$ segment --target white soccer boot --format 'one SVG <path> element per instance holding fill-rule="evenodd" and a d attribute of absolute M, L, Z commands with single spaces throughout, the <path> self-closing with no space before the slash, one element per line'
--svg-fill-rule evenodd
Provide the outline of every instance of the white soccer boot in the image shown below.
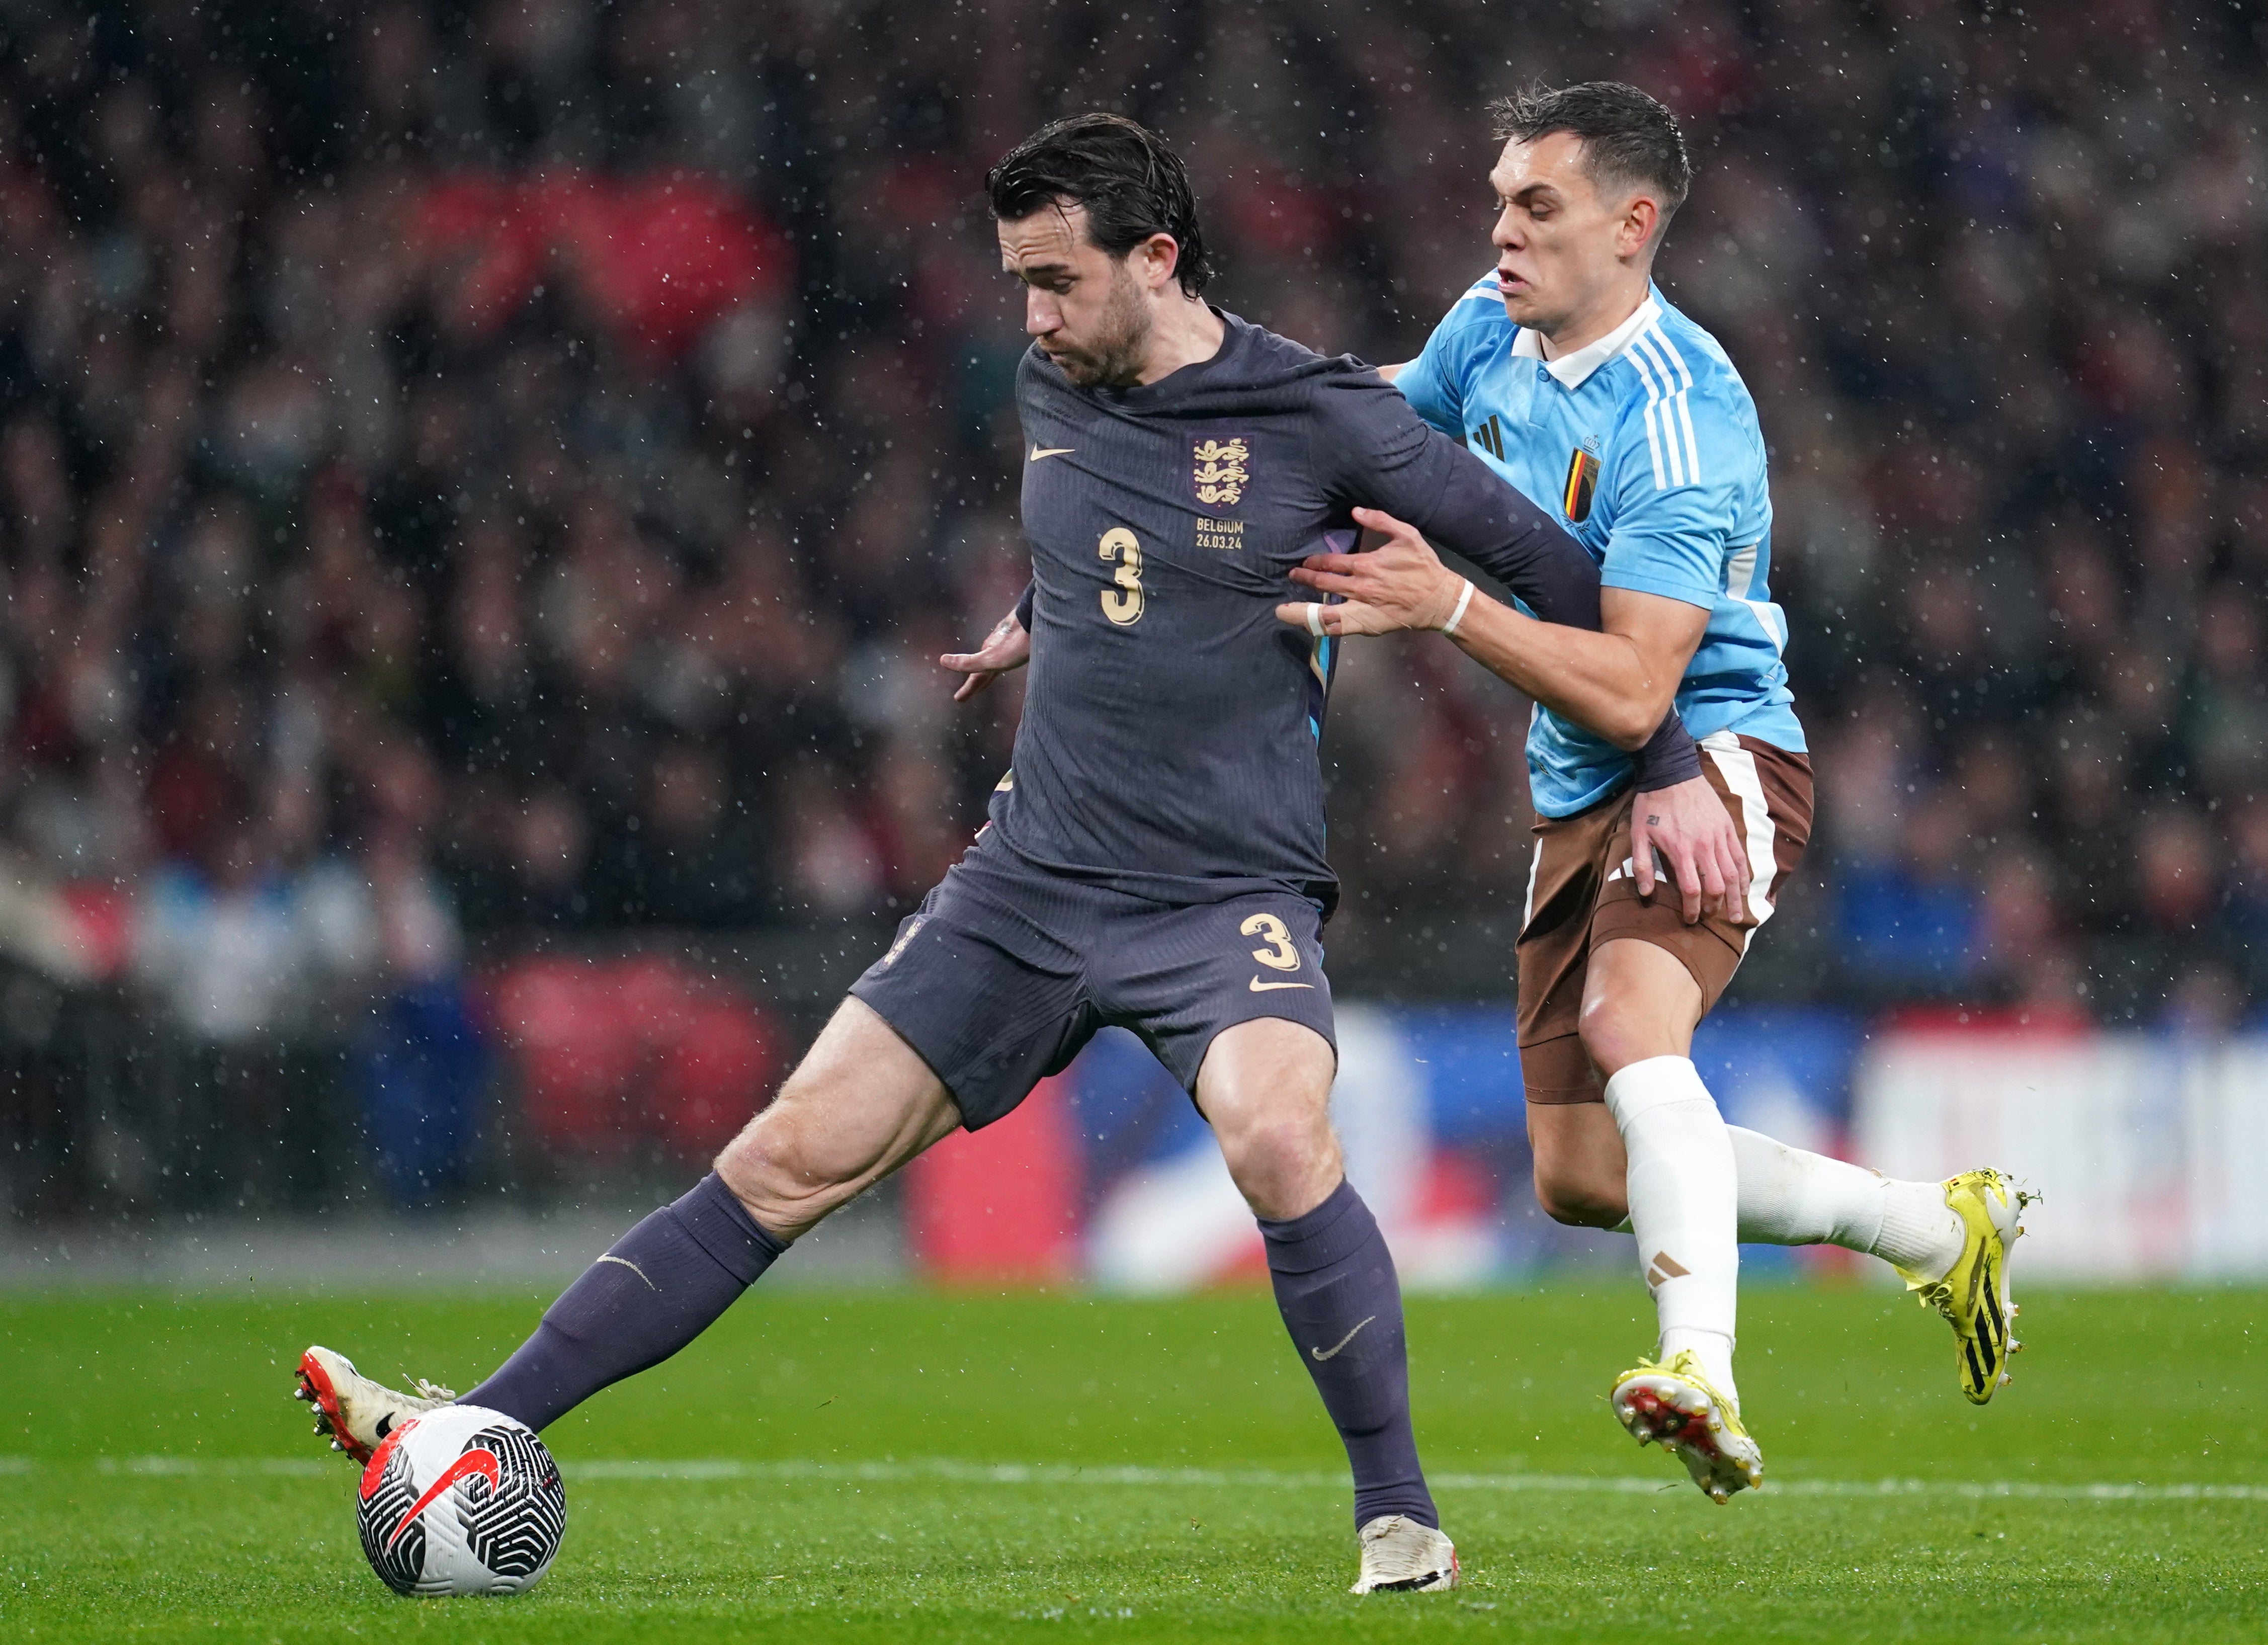
<path fill-rule="evenodd" d="M 1388 1591 L 1434 1591 L 1455 1588 L 1461 1570 L 1453 1543 L 1444 1533 L 1399 1514 L 1381 1516 L 1365 1524 L 1359 1531 L 1360 1575 L 1349 1592 L 1358 1595 Z"/>
<path fill-rule="evenodd" d="M 318 1413 L 313 1432 L 331 1436 L 332 1449 L 347 1454 L 358 1463 L 367 1463 L 379 1444 L 398 1426 L 414 1417 L 455 1401 L 454 1391 L 416 1378 L 416 1396 L 401 1393 L 362 1376 L 346 1357 L 321 1346 L 310 1346 L 299 1360 L 295 1398 L 314 1404 Z"/>

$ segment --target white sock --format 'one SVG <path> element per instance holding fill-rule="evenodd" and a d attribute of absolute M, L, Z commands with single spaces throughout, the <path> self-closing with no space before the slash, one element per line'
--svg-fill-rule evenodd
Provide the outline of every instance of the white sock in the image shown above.
<path fill-rule="evenodd" d="M 1884 1179 L 1886 1206 L 1880 1234 L 1869 1253 L 1933 1280 L 1945 1277 L 1960 1258 L 1967 1232 L 1961 1217 L 1947 1205 L 1942 1183 Z"/>
<path fill-rule="evenodd" d="M 1738 1236 L 1742 1242 L 1788 1245 L 1827 1243 L 1874 1256 L 1934 1280 L 1950 1271 L 1962 1247 L 1964 1229 L 1959 1218 L 1945 1203 L 1941 1184 L 1895 1180 L 1845 1162 L 1787 1147 L 1752 1131 L 1727 1126 L 1738 1182 Z"/>
<path fill-rule="evenodd" d="M 1692 1062 L 1687 1058 L 1659 1057 L 1631 1064 L 1609 1080 L 1604 1094 L 1628 1154 L 1628 1200 L 1642 1269 L 1656 1304 L 1662 1359 L 1690 1348 L 1717 1390 L 1738 1405 L 1732 1367 L 1737 1314 L 1737 1169 L 1727 1128 Z"/>

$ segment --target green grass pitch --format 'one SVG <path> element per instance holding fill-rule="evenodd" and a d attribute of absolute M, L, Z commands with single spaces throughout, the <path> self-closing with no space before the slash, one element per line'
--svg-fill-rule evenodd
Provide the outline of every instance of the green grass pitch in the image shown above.
<path fill-rule="evenodd" d="M 2268 1638 L 2268 1465 L 2249 1429 L 2268 1376 L 2268 1292 L 2032 1294 L 2017 1382 L 1983 1412 L 1959 1398 L 1944 1326 L 1887 1291 L 1757 1286 L 1743 1299 L 1743 1396 L 1770 1470 L 1766 1492 L 1712 1507 L 1661 1454 L 1631 1446 L 1605 1411 L 1609 1379 L 1649 1337 L 1636 1280 L 1410 1303 L 1419 1436 L 1469 1584 L 1454 1595 L 1350 1597 L 1351 1528 L 1342 1456 L 1263 1291 L 1155 1302 L 1069 1295 L 757 1292 L 680 1359 L 602 1396 L 550 1430 L 571 1504 L 565 1552 L 535 1593 L 509 1601 L 401 1601 L 380 1587 L 357 1550 L 351 1465 L 322 1451 L 288 1393 L 296 1349 L 313 1339 L 342 1347 L 373 1374 L 473 1382 L 531 1325 L 543 1299 L 517 1295 L 184 1295 L 136 1291 L 0 1295 L 0 1639 L 622 1641 L 1348 1640 L 1479 1635 L 1529 1641 L 2260 1641 Z"/>

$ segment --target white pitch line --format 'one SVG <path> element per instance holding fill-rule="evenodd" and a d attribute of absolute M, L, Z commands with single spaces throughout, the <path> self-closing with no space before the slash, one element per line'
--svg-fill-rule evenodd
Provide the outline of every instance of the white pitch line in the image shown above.
<path fill-rule="evenodd" d="M 898 1482 L 932 1480 L 968 1484 L 1348 1489 L 1345 1474 L 1063 1464 L 983 1464 L 947 1459 L 845 1464 L 804 1461 L 747 1462 L 722 1459 L 683 1461 L 593 1459 L 562 1466 L 570 1479 L 759 1479 Z M 2140 1501 L 2228 1500 L 2268 1501 L 2268 1485 L 1937 1481 L 1901 1478 L 1871 1481 L 1797 1479 L 1769 1481 L 1766 1489 L 1777 1494 L 1854 1498 L 1945 1496 L 1975 1499 Z M 1525 1493 L 1650 1494 L 1683 1489 L 1684 1481 L 1636 1477 L 1446 1472 L 1429 1475 L 1430 1483 L 1441 1488 Z"/>
<path fill-rule="evenodd" d="M 568 1480 L 757 1480 L 869 1483 L 936 1481 L 964 1485 L 1347 1490 L 1344 1473 L 1053 1464 L 980 1464 L 946 1458 L 851 1463 L 795 1460 L 596 1458 L 562 1464 Z M 1931 1498 L 2163 1502 L 2201 1501 L 2268 1501 L 2268 1485 L 2197 1483 L 1985 1481 L 1888 1479 L 1874 1481 L 1801 1478 L 1768 1481 L 1769 1494 L 1850 1499 Z M 1451 1472 L 1431 1475 L 1431 1484 L 1444 1489 L 1517 1493 L 1650 1495 L 1683 1490 L 1684 1481 L 1653 1477 Z M 344 1465 L 314 1457 L 229 1459 L 149 1456 L 96 1460 L 98 1472 L 148 1476 L 260 1475 L 276 1477 L 348 1476 Z M 0 1456 L 0 1474 L 26 1474 L 40 1465 L 32 1458 Z"/>
<path fill-rule="evenodd" d="M 97 1472 L 107 1475 L 124 1473 L 143 1476 L 254 1475 L 274 1477 L 309 1477 L 343 1472 L 343 1464 L 314 1457 L 264 1458 L 211 1458 L 165 1456 L 144 1456 L 122 1458 L 101 1457 L 93 1464 Z M 0 1459 L 0 1472 L 11 1472 L 4 1464 L 9 1459 L 25 1465 L 11 1472 L 28 1472 L 37 1465 L 34 1458 Z"/>

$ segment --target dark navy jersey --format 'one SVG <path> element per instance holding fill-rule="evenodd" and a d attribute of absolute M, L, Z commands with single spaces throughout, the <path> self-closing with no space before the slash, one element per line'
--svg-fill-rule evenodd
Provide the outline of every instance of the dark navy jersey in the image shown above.
<path fill-rule="evenodd" d="M 1278 603 L 1313 596 L 1287 576 L 1308 555 L 1354 547 L 1353 506 L 1385 509 L 1501 579 L 1549 620 L 1598 627 L 1597 570 L 1575 542 L 1457 443 L 1432 432 L 1373 369 L 1349 357 L 1329 358 L 1226 314 L 1224 343 L 1214 358 L 1135 388 L 1077 388 L 1036 346 L 1023 358 L 1016 384 L 1026 456 L 1021 513 L 1034 562 L 1029 681 L 1012 766 L 990 803 L 997 835 L 1027 860 L 1163 902 L 1189 904 L 1279 889 L 1335 903 L 1336 880 L 1327 862 L 1319 739 L 1338 644 L 1278 623 Z"/>

